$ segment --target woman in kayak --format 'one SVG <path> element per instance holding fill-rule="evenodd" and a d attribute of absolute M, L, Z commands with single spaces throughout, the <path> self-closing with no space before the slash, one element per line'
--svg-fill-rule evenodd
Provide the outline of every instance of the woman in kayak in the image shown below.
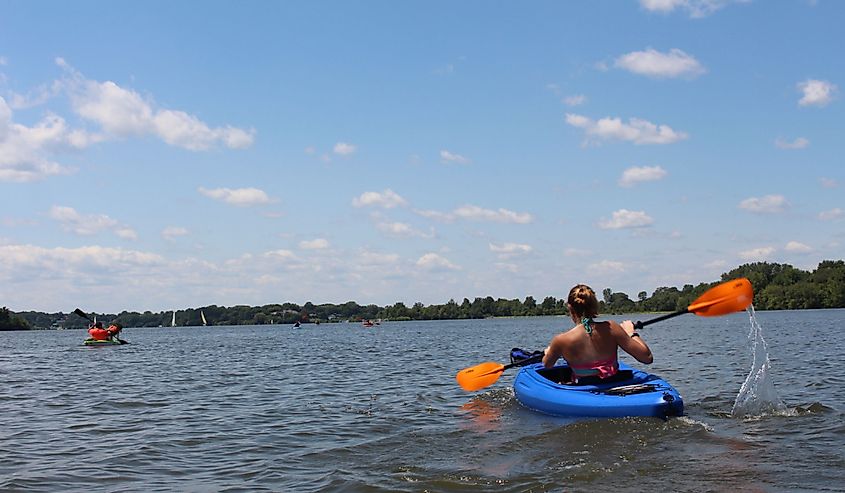
<path fill-rule="evenodd" d="M 572 378 L 574 383 L 585 377 L 610 378 L 618 372 L 617 348 L 621 348 L 640 362 L 646 364 L 652 363 L 653 357 L 650 348 L 635 330 L 633 323 L 629 320 L 619 323 L 612 321 L 594 321 L 598 313 L 598 302 L 594 291 L 588 286 L 580 284 L 572 287 L 567 300 L 568 310 L 575 327 L 554 337 L 545 351 L 543 363 L 546 368 L 552 368 L 560 357 L 564 357 L 572 370 Z"/>

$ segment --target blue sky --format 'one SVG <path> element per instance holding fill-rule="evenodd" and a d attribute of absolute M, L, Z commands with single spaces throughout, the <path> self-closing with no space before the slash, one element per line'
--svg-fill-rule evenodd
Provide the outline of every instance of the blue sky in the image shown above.
<path fill-rule="evenodd" d="M 575 282 L 629 293 L 714 281 L 733 267 L 752 261 L 780 262 L 811 270 L 823 259 L 845 259 L 845 172 L 843 166 L 844 3 L 832 1 L 633 0 L 610 2 L 332 2 L 6 2 L 0 20 L 0 304 L 16 310 L 108 312 L 284 302 L 435 303 L 478 297 L 564 297 Z"/>

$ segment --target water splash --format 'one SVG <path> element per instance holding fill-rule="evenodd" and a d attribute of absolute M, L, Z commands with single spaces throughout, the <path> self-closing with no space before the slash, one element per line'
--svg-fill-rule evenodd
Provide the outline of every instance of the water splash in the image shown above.
<path fill-rule="evenodd" d="M 770 372 L 770 363 L 767 345 L 763 337 L 762 328 L 756 320 L 753 304 L 748 309 L 751 326 L 748 337 L 750 345 L 752 358 L 752 367 L 735 400 L 731 413 L 733 417 L 759 416 L 765 414 L 783 413 L 788 409 L 777 393 Z"/>

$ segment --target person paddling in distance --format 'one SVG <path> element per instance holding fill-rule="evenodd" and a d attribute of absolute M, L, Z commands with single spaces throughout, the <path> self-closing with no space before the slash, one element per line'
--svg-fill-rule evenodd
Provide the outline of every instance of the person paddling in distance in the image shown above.
<path fill-rule="evenodd" d="M 545 352 L 542 362 L 546 368 L 552 368 L 560 357 L 564 358 L 572 371 L 572 384 L 587 377 L 596 377 L 601 380 L 612 378 L 619 370 L 617 350 L 621 348 L 641 363 L 648 364 L 653 363 L 653 356 L 649 347 L 636 331 L 633 322 L 629 320 L 619 323 L 612 321 L 594 321 L 598 313 L 598 301 L 594 292 L 589 286 L 578 284 L 572 288 L 568 296 L 567 305 L 572 320 L 576 326 L 553 337 Z"/>
<path fill-rule="evenodd" d="M 109 338 L 108 333 L 103 327 L 102 322 L 98 321 L 96 322 L 92 322 L 89 326 L 88 332 L 92 339 L 97 340 L 105 340 Z"/>

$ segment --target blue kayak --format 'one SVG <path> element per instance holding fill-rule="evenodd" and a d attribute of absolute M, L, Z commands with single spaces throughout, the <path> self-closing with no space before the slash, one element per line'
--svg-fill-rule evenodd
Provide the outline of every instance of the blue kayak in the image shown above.
<path fill-rule="evenodd" d="M 664 380 L 656 376 L 631 367 L 620 361 L 618 374 L 605 381 L 600 381 L 593 377 L 591 382 L 584 382 L 574 385 L 559 383 L 568 381 L 572 370 L 565 364 L 546 369 L 539 363 L 529 365 L 521 368 L 514 381 L 514 390 L 517 400 L 524 406 L 530 409 L 555 416 L 580 417 L 605 417 L 650 416 L 664 418 L 668 416 L 679 416 L 683 414 L 683 401 L 677 390 Z"/>

